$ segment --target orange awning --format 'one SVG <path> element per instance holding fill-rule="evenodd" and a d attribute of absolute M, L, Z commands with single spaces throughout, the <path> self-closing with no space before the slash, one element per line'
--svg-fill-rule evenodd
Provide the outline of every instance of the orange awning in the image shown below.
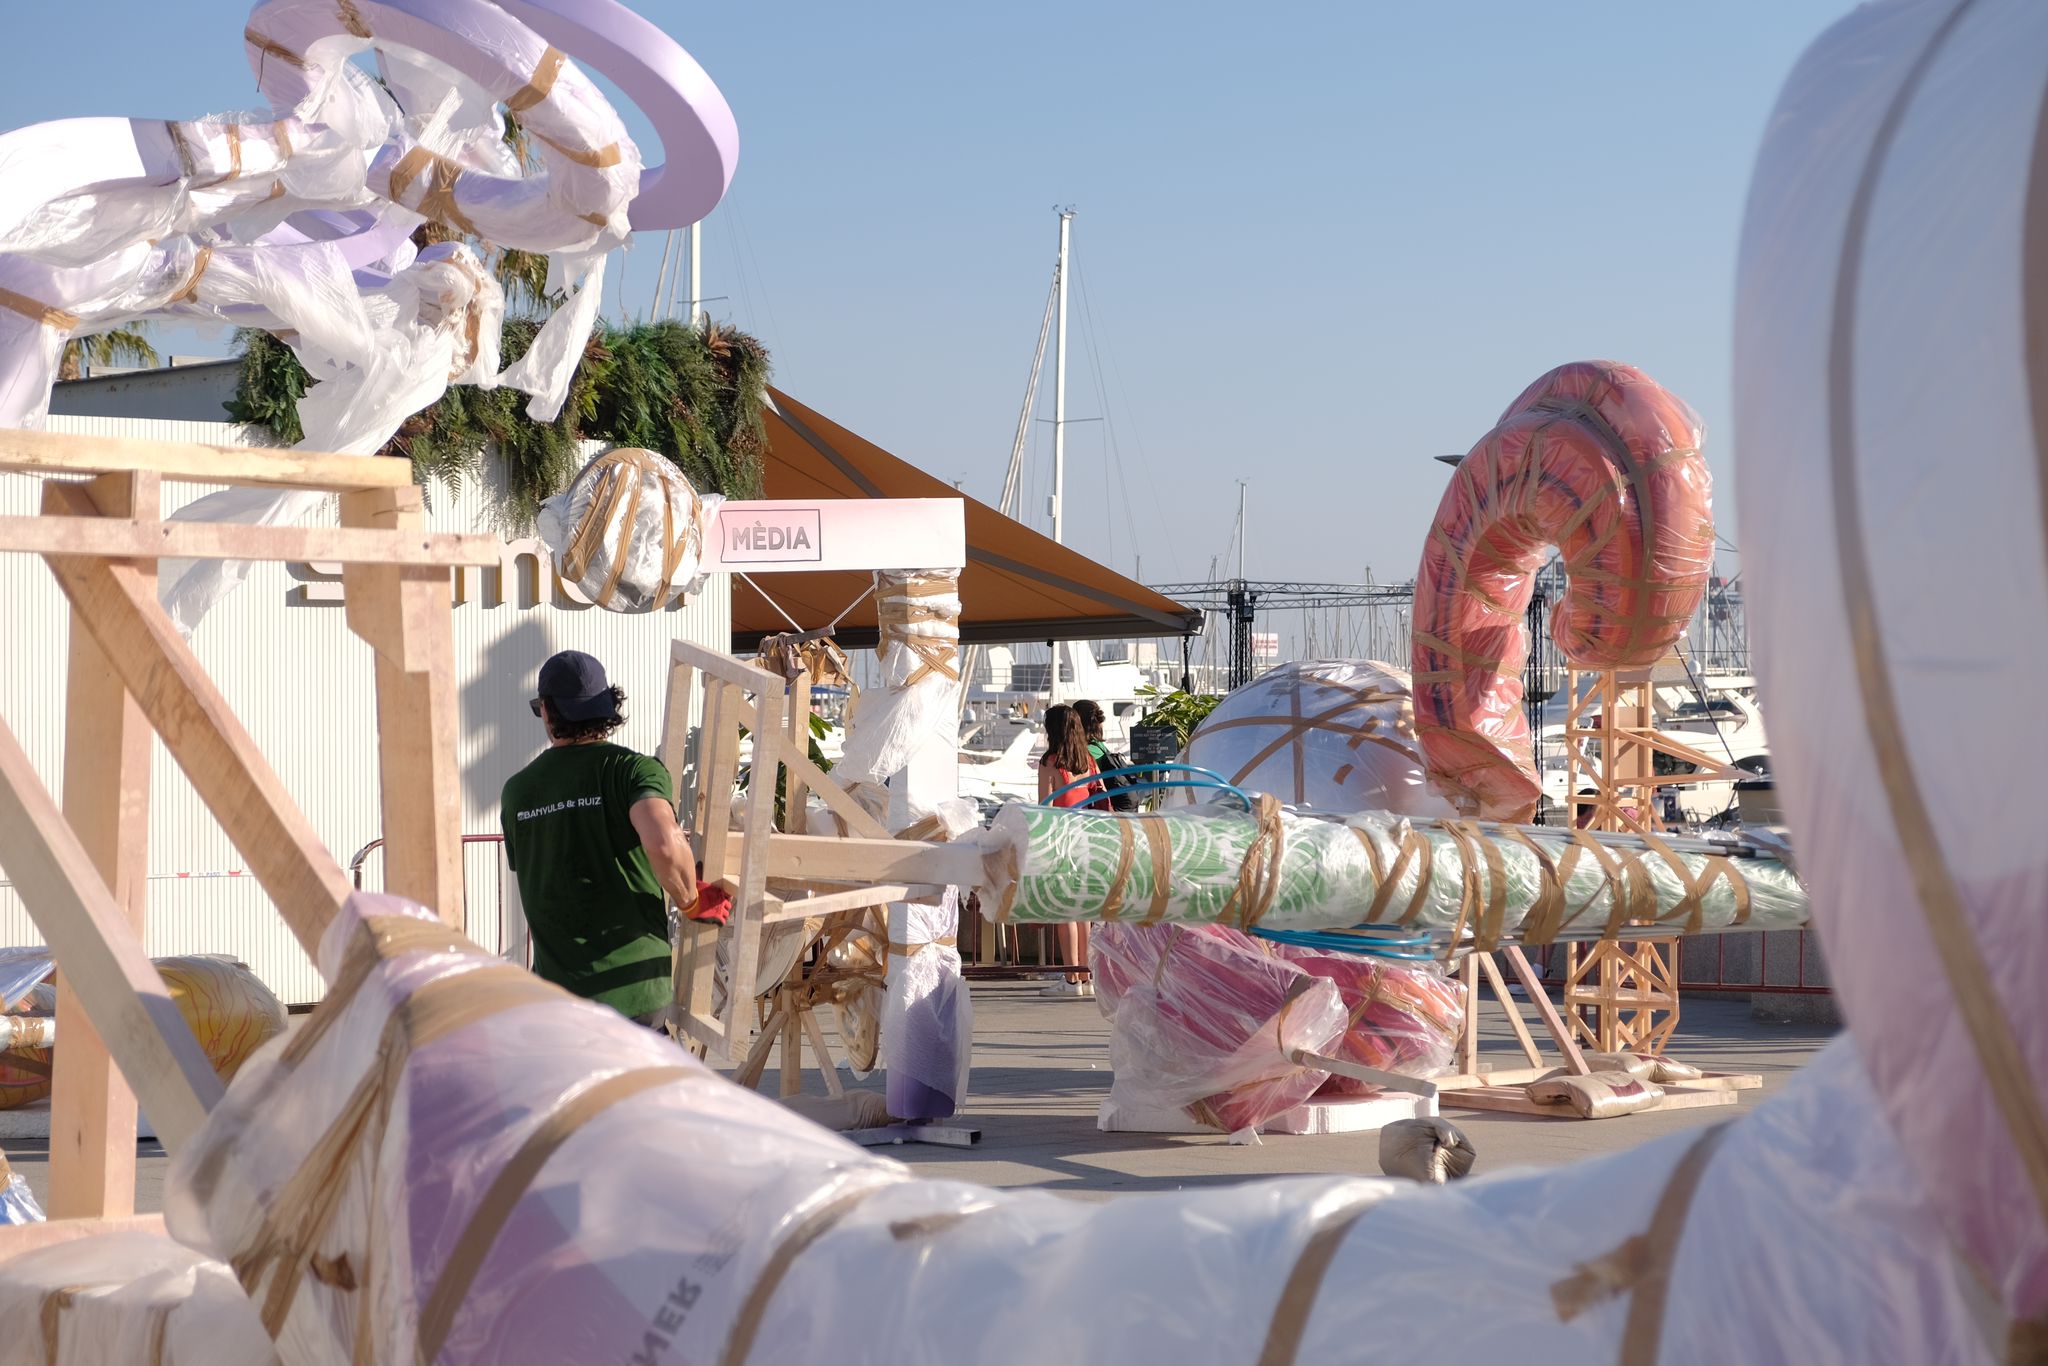
<path fill-rule="evenodd" d="M 961 638 L 968 644 L 1179 635 L 1201 629 L 1201 615 L 1033 531 L 874 445 L 771 386 L 766 417 L 769 447 L 765 460 L 764 496 L 771 499 L 963 497 L 968 560 L 961 577 Z M 805 630 L 830 624 L 871 585 L 871 574 L 850 572 L 775 573 L 753 579 Z M 735 579 L 733 587 L 733 648 L 751 651 L 763 635 L 791 630 L 790 624 L 748 584 Z M 834 636 L 846 648 L 872 647 L 876 639 L 875 605 L 871 597 L 846 613 Z M 927 567 L 908 553 L 903 568 Z"/>

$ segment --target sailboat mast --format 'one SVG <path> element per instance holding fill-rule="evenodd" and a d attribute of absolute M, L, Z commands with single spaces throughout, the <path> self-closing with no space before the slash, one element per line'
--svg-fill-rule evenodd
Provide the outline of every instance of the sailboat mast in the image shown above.
<path fill-rule="evenodd" d="M 1051 502 L 1052 540 L 1063 545 L 1064 430 L 1065 423 L 1067 309 L 1070 224 L 1075 212 L 1069 208 L 1059 210 L 1059 244 L 1056 271 L 1056 315 L 1053 437 L 1053 476 Z"/>

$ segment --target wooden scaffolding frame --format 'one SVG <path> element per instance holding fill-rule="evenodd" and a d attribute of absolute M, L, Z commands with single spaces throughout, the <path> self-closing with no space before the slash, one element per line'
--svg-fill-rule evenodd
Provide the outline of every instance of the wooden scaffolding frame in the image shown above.
<path fill-rule="evenodd" d="M 756 1020 L 757 972 L 763 929 L 780 922 L 857 915 L 871 908 L 977 883 L 982 875 L 978 853 L 961 845 L 893 837 L 881 822 L 808 757 L 809 686 L 683 641 L 674 641 L 660 754 L 683 797 L 685 830 L 703 865 L 702 882 L 721 887 L 732 900 L 727 924 L 682 921 L 673 976 L 680 1037 L 703 1053 L 740 1064 L 739 1080 L 757 1083 L 771 1049 L 781 1042 L 784 1093 L 796 1079 L 805 1038 L 836 1095 L 837 1070 L 798 976 L 777 984 L 766 1020 Z M 846 833 L 818 835 L 776 829 L 774 805 L 779 771 L 793 825 L 802 823 L 808 795 L 817 795 Z M 736 820 L 729 799 L 738 777 L 743 735 L 752 742 L 747 796 Z M 722 945 L 728 981 L 722 1004 L 716 998 L 715 979 Z M 691 727 L 689 717 L 701 705 L 701 724 Z"/>
<path fill-rule="evenodd" d="M 0 1256 L 98 1229 L 151 1226 L 133 1215 L 138 1097 L 165 1146 L 174 1151 L 195 1133 L 223 1089 L 143 949 L 151 734 L 159 736 L 309 955 L 354 889 L 157 600 L 156 563 L 165 558 L 342 562 L 348 627 L 373 649 L 382 814 L 389 856 L 387 886 L 459 927 L 463 916 L 450 569 L 497 563 L 494 539 L 429 532 L 409 461 L 0 430 L 0 470 L 44 476 L 42 516 L 0 516 L 0 551 L 42 554 L 72 606 L 65 721 L 63 806 L 59 808 L 0 718 L 0 860 L 57 960 L 59 1036 L 53 1071 L 50 1224 L 0 1230 Z M 164 479 L 338 494 L 341 527 L 315 528 L 164 521 L 160 486 Z"/>
<path fill-rule="evenodd" d="M 1565 734 L 1568 818 L 1593 830 L 1655 834 L 1666 827 L 1657 810 L 1662 789 L 1706 781 L 1739 779 L 1745 775 L 1695 749 L 1656 731 L 1649 670 L 1584 672 L 1568 671 Z M 1676 1031 L 1681 1010 L 1677 968 L 1679 940 L 1665 937 L 1566 946 L 1565 976 L 1560 995 L 1575 1035 L 1596 1051 L 1660 1053 Z M 1658 773 L 1656 760 L 1661 756 L 1688 766 L 1686 771 Z M 1588 762 L 1587 745 L 1599 745 L 1598 762 Z M 1590 796 L 1580 795 L 1582 784 L 1591 786 Z"/>

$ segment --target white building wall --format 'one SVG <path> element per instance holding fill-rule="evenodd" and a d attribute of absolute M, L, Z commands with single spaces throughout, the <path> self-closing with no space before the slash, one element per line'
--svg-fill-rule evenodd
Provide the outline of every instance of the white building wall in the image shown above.
<path fill-rule="evenodd" d="M 342 863 L 380 835 L 371 654 L 344 624 L 337 586 L 306 570 L 264 563 L 202 622 L 192 642 L 200 658 L 328 846 Z M 620 742 L 650 753 L 658 744 L 669 640 L 679 637 L 722 651 L 731 644 L 730 585 L 717 575 L 689 605 L 649 615 L 614 614 L 564 598 L 541 550 L 499 594 L 489 574 L 465 585 L 453 610 L 464 834 L 496 834 L 502 782 L 542 748 L 542 729 L 528 708 L 540 662 L 556 651 L 573 647 L 595 654 L 630 698 Z M 154 955 L 207 952 L 239 955 L 288 1003 L 311 1002 L 323 991 L 318 974 L 159 741 L 152 770 L 148 951 Z M 34 556 L 0 555 L 0 618 L 6 643 L 0 666 L 0 712 L 60 801 L 68 608 L 46 567 Z M 244 445 L 244 430 L 226 423 L 53 416 L 52 430 Z M 494 843 L 465 846 L 468 933 L 487 948 L 499 946 L 500 865 Z M 481 489 L 429 490 L 435 528 L 463 532 L 491 531 Z M 0 946 L 42 942 L 0 867 Z M 34 513 L 40 480 L 0 473 L 0 514 Z M 167 483 L 166 511 L 208 490 Z M 381 886 L 381 856 L 364 860 L 364 886 Z"/>

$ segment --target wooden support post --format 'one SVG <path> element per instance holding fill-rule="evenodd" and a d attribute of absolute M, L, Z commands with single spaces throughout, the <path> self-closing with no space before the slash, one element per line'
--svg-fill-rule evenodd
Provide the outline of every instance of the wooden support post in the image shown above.
<path fill-rule="evenodd" d="M 456 697 L 449 613 L 449 572 L 443 567 L 349 564 L 344 567 L 348 625 L 374 649 L 386 889 L 430 908 L 448 925 L 461 930 L 465 917 L 460 839 L 461 798 L 456 760 Z M 424 513 L 418 487 L 351 492 L 340 497 L 344 526 L 388 530 L 424 529 Z"/>
<path fill-rule="evenodd" d="M 347 875 L 324 846 L 157 601 L 153 577 L 127 563 L 47 556 L 58 582 L 85 627 L 307 952 L 316 953 L 323 930 L 353 890 Z M 96 515 L 90 494 L 80 486 L 52 483 L 44 489 L 44 509 L 68 515 Z M 160 1128 L 165 1120 L 151 1112 Z"/>
<path fill-rule="evenodd" d="M 1458 971 L 1464 989 L 1465 1011 L 1460 1032 L 1457 1055 L 1457 1070 L 1461 1073 L 1474 1073 L 1478 1072 L 1477 1055 L 1477 1020 L 1480 1003 L 1479 973 L 1475 955 L 1468 954 Z"/>
<path fill-rule="evenodd" d="M 138 1093 L 163 1143 L 174 1150 L 192 1136 L 222 1093 L 221 1084 L 99 872 L 40 781 L 10 729 L 0 721 L 0 862 L 85 1008 L 94 1032 Z M 56 1056 L 59 1070 L 67 1066 L 61 1042 Z M 127 1136 L 132 1163 L 133 1132 Z"/>
<path fill-rule="evenodd" d="M 147 846 L 152 736 L 144 716 L 75 612 L 70 627 L 63 789 L 64 815 L 139 944 L 144 938 L 147 889 Z M 93 1218 L 134 1214 L 137 1098 L 92 1026 L 67 973 L 57 973 L 57 1031 L 64 1041 L 62 1067 L 53 1069 L 50 1144 L 50 1214 L 54 1219 Z M 152 473 L 102 474 L 85 487 L 96 508 L 104 517 L 154 521 L 160 514 L 159 479 Z M 154 586 L 154 562 L 136 564 L 138 580 Z"/>
<path fill-rule="evenodd" d="M 1552 1003 L 1542 983 L 1520 946 L 1509 946 L 1504 951 L 1512 973 L 1523 986 L 1546 1031 L 1550 1035 L 1564 1062 L 1565 1070 L 1574 1075 L 1586 1075 L 1590 1070 L 1570 1028 Z"/>
<path fill-rule="evenodd" d="M 1543 1059 L 1527 1028 L 1491 953 L 1474 953 L 1481 971 L 1507 1018 L 1519 1045 L 1530 1065 L 1540 1065 Z"/>

